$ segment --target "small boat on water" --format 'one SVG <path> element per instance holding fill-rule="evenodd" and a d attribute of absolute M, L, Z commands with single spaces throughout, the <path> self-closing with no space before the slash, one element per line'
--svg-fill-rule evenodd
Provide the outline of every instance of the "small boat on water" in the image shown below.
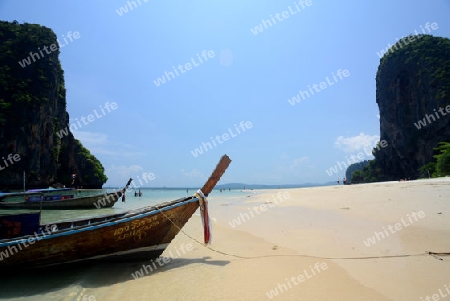
<path fill-rule="evenodd" d="M 47 200 L 52 200 L 50 199 L 56 200 L 69 198 L 73 198 L 77 190 L 74 188 L 47 188 L 45 189 L 36 189 L 24 191 L 25 192 L 0 193 L 0 202 L 10 199 L 23 199 L 27 200 L 28 199 L 33 200 L 40 199 L 43 194 Z"/>
<path fill-rule="evenodd" d="M 177 200 L 122 213 L 98 216 L 91 218 L 64 221 L 40 225 L 39 220 L 39 213 L 32 213 L 0 216 L 0 269 L 9 268 L 19 269 L 40 267 L 86 260 L 104 259 L 113 260 L 132 260 L 139 259 L 148 260 L 158 258 L 185 224 L 200 206 L 204 227 L 205 244 L 210 240 L 209 221 L 206 197 L 212 190 L 231 162 L 228 156 L 224 155 L 208 180 L 195 196 L 185 197 Z"/>
<path fill-rule="evenodd" d="M 90 209 L 112 207 L 122 196 L 122 201 L 126 191 L 132 180 L 131 178 L 124 188 L 113 192 L 78 197 L 73 194 L 78 192 L 74 189 L 69 188 L 55 189 L 39 189 L 16 193 L 5 193 L 0 195 L 0 209 L 49 209 L 53 210 L 68 209 Z M 22 201 L 15 201 L 18 197 Z M 11 202 L 7 200 L 11 198 Z"/>

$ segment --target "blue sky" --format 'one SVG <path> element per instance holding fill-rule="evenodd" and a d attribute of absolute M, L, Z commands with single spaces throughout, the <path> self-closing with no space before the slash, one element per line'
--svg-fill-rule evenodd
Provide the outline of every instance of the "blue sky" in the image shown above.
<path fill-rule="evenodd" d="M 326 170 L 362 151 L 365 159 L 372 159 L 363 151 L 379 140 L 379 125 L 375 78 L 380 59 L 377 53 L 400 38 L 435 22 L 438 26 L 430 34 L 450 37 L 450 1 L 442 0 L 429 2 L 400 0 L 360 1 L 353 0 L 300 2 L 291 0 L 265 1 L 248 0 L 242 1 L 139 1 L 111 0 L 107 2 L 49 0 L 45 1 L 1 0 L 0 5 L 0 20 L 40 24 L 53 29 L 62 44 L 60 58 L 65 74 L 67 93 L 67 107 L 72 123 L 97 111 L 97 118 L 73 132 L 102 163 L 109 179 L 106 185 L 123 185 L 129 176 L 142 178 L 143 173 L 153 173 L 155 178 L 145 186 L 194 186 L 203 184 L 222 154 L 228 154 L 233 161 L 220 183 L 237 182 L 268 184 L 291 184 L 334 181 L 344 176 L 345 169 L 329 175 Z M 293 105 L 288 100 L 310 88 L 315 93 Z M 172 79 L 158 86 L 154 82 L 167 72 Z M 99 113 L 109 103 L 117 103 L 117 109 Z M 79 39 L 67 40 L 68 32 L 79 32 Z M 200 155 L 195 148 L 209 147 Z M 191 70 L 185 70 L 187 62 L 191 64 Z M 255 26 L 263 30 L 256 34 Z M 228 140 L 221 138 L 228 133 Z M 201 57 L 204 50 L 207 58 Z"/>

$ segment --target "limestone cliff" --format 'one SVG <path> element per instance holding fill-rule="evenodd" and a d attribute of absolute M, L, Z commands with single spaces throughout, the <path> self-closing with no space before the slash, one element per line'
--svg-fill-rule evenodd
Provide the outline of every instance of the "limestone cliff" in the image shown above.
<path fill-rule="evenodd" d="M 418 168 L 431 160 L 433 155 L 433 149 L 442 141 L 450 142 L 450 105 L 450 78 L 450 39 L 436 37 L 428 35 L 420 35 L 411 37 L 412 42 L 406 39 L 397 43 L 381 59 L 376 78 L 376 99 L 380 112 L 380 140 L 386 140 L 389 144 L 383 151 L 375 152 L 375 161 L 372 167 L 379 170 L 382 175 L 379 180 L 397 180 L 401 178 L 417 178 L 419 174 Z"/>
<path fill-rule="evenodd" d="M 59 50 L 56 36 L 51 29 L 35 24 L 23 24 L 4 22 L 0 22 L 0 157 L 5 158 L 0 161 L 0 188 L 22 188 L 23 176 L 23 171 L 26 171 L 27 187 L 46 187 L 56 182 L 69 185 L 71 181 L 71 174 L 77 174 L 77 184 L 86 188 L 100 188 L 107 181 L 102 164 L 72 136 L 72 132 L 60 139 L 55 133 L 69 124 L 69 116 L 66 110 L 65 90 L 63 72 L 58 58 Z M 8 154 L 21 156 L 19 160 L 8 160 Z M 43 51 L 45 45 L 47 50 Z"/>

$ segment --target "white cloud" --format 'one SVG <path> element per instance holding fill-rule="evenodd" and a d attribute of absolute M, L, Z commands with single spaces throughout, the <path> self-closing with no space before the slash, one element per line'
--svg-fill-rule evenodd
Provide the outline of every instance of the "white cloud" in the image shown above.
<path fill-rule="evenodd" d="M 181 169 L 182 174 L 186 177 L 187 177 L 192 180 L 198 179 L 203 180 L 207 179 L 206 178 L 206 176 L 200 171 L 196 169 L 192 169 L 191 171 L 187 171 L 183 169 Z"/>
<path fill-rule="evenodd" d="M 88 145 L 104 145 L 108 143 L 108 138 L 106 134 L 92 132 L 82 131 L 78 131 L 78 130 L 73 132 L 74 137 L 79 140 L 84 144 Z"/>
<path fill-rule="evenodd" d="M 290 158 L 289 154 L 285 152 L 283 152 L 280 157 L 282 160 L 285 160 Z"/>
<path fill-rule="evenodd" d="M 139 165 L 134 164 L 129 166 L 121 165 L 117 166 L 113 165 L 105 170 L 108 173 L 115 174 L 117 177 L 122 178 L 126 178 L 131 176 L 140 175 L 144 169 L 143 167 Z"/>
<path fill-rule="evenodd" d="M 305 177 L 305 181 L 308 174 L 306 171 L 311 171 L 311 161 L 308 156 L 298 157 L 291 156 L 287 152 L 283 152 L 280 156 L 278 161 L 275 165 L 273 171 L 263 175 L 261 174 L 256 175 L 252 178 L 258 179 L 261 178 L 265 178 L 264 183 L 270 183 L 266 181 L 270 181 L 276 183 L 282 183 L 283 178 L 287 178 L 292 179 L 285 183 L 288 183 L 302 181 L 300 178 Z"/>
<path fill-rule="evenodd" d="M 371 135 L 365 135 L 364 133 L 360 133 L 360 135 L 352 137 L 344 138 L 343 136 L 339 136 L 334 143 L 335 147 L 341 149 L 346 152 L 355 152 L 360 150 L 366 147 L 370 149 L 374 147 L 379 140 L 381 138 L 377 135 L 369 136 Z"/>
<path fill-rule="evenodd" d="M 120 145 L 115 142 L 110 140 L 106 134 L 94 132 L 80 131 L 74 131 L 73 133 L 74 137 L 80 141 L 83 145 L 85 147 L 90 150 L 91 153 L 97 155 L 106 155 L 123 156 L 132 157 L 145 155 L 146 154 L 135 149 L 132 145 L 128 144 L 124 144 Z"/>
<path fill-rule="evenodd" d="M 144 168 L 139 165 L 134 164 L 129 166 L 121 165 L 113 165 L 105 169 L 105 174 L 107 175 L 108 179 L 106 186 L 116 186 L 120 187 L 125 185 L 127 180 L 130 178 L 137 179 L 137 176 L 142 176 Z"/>
<path fill-rule="evenodd" d="M 293 169 L 299 166 L 304 163 L 309 163 L 309 157 L 306 156 L 304 157 L 294 159 L 292 164 L 291 164 L 290 168 Z"/>
<path fill-rule="evenodd" d="M 279 170 L 283 170 L 286 172 L 292 172 L 296 171 L 296 169 L 302 165 L 304 166 L 311 162 L 308 156 L 305 156 L 297 158 L 292 157 L 286 152 L 282 152 L 280 156 L 280 160 L 281 160 L 278 165 Z"/>
<path fill-rule="evenodd" d="M 108 136 L 105 134 L 93 132 L 82 131 L 78 131 L 78 130 L 73 132 L 74 137 L 80 141 L 84 147 L 88 149 L 91 153 L 99 155 L 99 154 L 114 155 L 114 152 L 110 151 L 111 147 L 107 147 L 112 143 L 108 140 Z"/>

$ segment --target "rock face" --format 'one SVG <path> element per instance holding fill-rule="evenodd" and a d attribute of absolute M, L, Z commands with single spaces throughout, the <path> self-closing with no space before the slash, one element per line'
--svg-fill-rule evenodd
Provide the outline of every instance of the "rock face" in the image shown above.
<path fill-rule="evenodd" d="M 36 187 L 46 187 L 57 182 L 67 185 L 71 184 L 71 174 L 77 174 L 76 184 L 85 188 L 100 188 L 107 180 L 101 163 L 75 139 L 70 131 L 60 137 L 56 134 L 68 126 L 69 116 L 66 110 L 66 104 L 63 72 L 58 58 L 59 50 L 56 36 L 52 30 L 38 25 L 0 22 L 0 157 L 5 158 L 0 160 L 0 188 L 17 189 L 23 187 L 23 172 L 25 172 L 27 188 Z M 20 156 L 19 160 L 8 159 L 9 154 L 16 159 Z M 52 52 L 50 46 L 55 45 Z M 47 51 L 42 50 L 47 45 Z M 29 64 L 23 60 L 28 60 Z"/>
<path fill-rule="evenodd" d="M 386 140 L 388 145 L 385 149 L 374 153 L 375 159 L 375 168 L 379 168 L 384 176 L 382 180 L 397 180 L 401 178 L 417 178 L 419 174 L 418 168 L 432 160 L 433 150 L 442 141 L 450 142 L 450 39 L 435 37 L 428 35 L 415 35 L 413 43 L 406 39 L 401 40 L 386 53 L 380 62 L 376 78 L 376 99 L 380 112 L 380 140 Z"/>

